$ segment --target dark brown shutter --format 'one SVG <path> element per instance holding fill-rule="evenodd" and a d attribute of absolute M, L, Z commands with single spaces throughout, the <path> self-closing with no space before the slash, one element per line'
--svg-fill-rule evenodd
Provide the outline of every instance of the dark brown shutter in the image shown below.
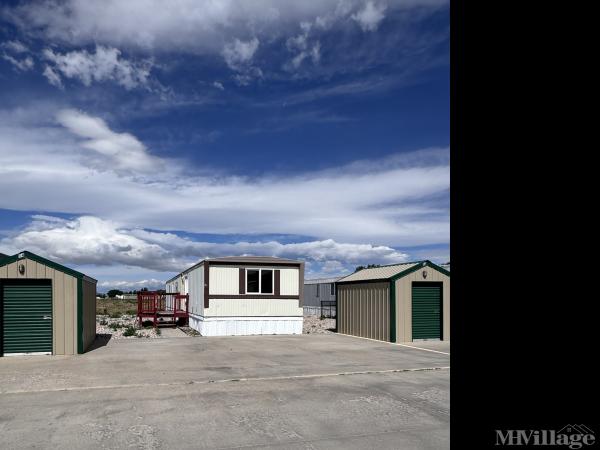
<path fill-rule="evenodd" d="M 245 294 L 246 281 L 245 278 L 245 269 L 243 268 L 239 268 L 239 294 L 241 295 Z"/>
<path fill-rule="evenodd" d="M 209 308 L 209 265 L 208 261 L 205 261 L 204 264 L 204 306 L 205 308 Z"/>
<path fill-rule="evenodd" d="M 276 296 L 280 296 L 280 270 L 275 270 L 274 273 L 274 295 Z"/>

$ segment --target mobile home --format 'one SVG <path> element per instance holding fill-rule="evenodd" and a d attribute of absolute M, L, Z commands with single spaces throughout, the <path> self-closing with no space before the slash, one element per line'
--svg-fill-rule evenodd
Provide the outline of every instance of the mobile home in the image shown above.
<path fill-rule="evenodd" d="M 189 325 L 203 336 L 249 335 L 264 334 L 302 334 L 303 312 L 302 304 L 303 294 L 304 262 L 272 257 L 245 256 L 243 257 L 227 257 L 206 259 L 189 268 L 166 282 L 166 292 L 178 292 L 189 295 Z"/>

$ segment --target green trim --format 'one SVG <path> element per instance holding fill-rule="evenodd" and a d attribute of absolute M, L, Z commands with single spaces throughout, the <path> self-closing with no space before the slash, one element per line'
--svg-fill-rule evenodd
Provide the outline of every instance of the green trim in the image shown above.
<path fill-rule="evenodd" d="M 77 344 L 77 353 L 81 355 L 84 351 L 83 332 L 83 282 L 82 278 L 78 278 L 77 281 Z"/>
<path fill-rule="evenodd" d="M 428 260 L 423 260 L 421 261 L 416 261 L 404 263 L 392 264 L 386 265 L 382 265 L 376 268 L 397 266 L 414 264 L 415 265 L 402 271 L 391 277 L 386 278 L 355 280 L 344 281 L 344 279 L 349 277 L 354 274 L 354 273 L 342 278 L 335 283 L 341 284 L 362 283 L 371 281 L 375 282 L 380 281 L 394 280 L 398 279 L 415 271 L 423 267 L 427 266 L 436 270 L 440 272 L 445 275 L 450 276 L 450 272 L 438 265 L 433 263 Z M 368 269 L 362 269 L 365 270 L 370 270 Z"/>
<path fill-rule="evenodd" d="M 390 283 L 390 342 L 397 342 L 396 333 L 396 297 L 395 280 L 391 280 Z"/>
<path fill-rule="evenodd" d="M 79 279 L 86 277 L 94 282 L 98 281 L 82 273 L 69 268 L 27 251 L 23 251 L 18 253 L 14 255 L 1 260 L 0 263 L 0 267 L 2 267 L 9 264 L 22 259 L 29 259 L 37 262 L 54 269 L 72 276 Z"/>
<path fill-rule="evenodd" d="M 435 264 L 428 260 L 418 262 L 412 267 L 391 277 L 391 280 L 394 281 L 425 267 L 429 267 L 440 272 L 445 275 L 450 276 L 450 272 Z"/>

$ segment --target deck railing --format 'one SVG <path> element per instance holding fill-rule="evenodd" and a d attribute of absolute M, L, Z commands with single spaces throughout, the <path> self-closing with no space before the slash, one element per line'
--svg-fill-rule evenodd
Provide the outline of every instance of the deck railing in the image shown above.
<path fill-rule="evenodd" d="M 155 326 L 157 326 L 159 317 L 164 319 L 166 317 L 172 317 L 174 324 L 178 318 L 183 318 L 188 319 L 188 311 L 189 295 L 177 293 L 168 293 L 153 291 L 144 291 L 137 294 L 138 300 L 138 319 L 141 325 L 144 319 L 152 320 Z"/>

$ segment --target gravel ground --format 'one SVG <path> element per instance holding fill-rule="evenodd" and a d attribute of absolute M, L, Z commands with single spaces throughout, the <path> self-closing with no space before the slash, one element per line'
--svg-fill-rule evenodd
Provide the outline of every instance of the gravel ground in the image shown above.
<path fill-rule="evenodd" d="M 303 322 L 303 334 L 328 334 L 333 333 L 332 329 L 335 329 L 336 324 L 336 320 L 328 318 L 321 320 L 320 316 L 314 315 L 305 315 Z"/>
<path fill-rule="evenodd" d="M 139 328 L 136 322 L 136 316 L 130 315 L 123 315 L 119 318 L 111 318 L 105 315 L 98 315 L 96 319 L 97 325 L 97 334 L 102 335 L 111 335 L 111 339 L 124 339 L 147 338 L 152 339 L 164 337 L 157 333 L 153 327 Z M 319 315 L 305 315 L 303 323 L 303 334 L 332 334 L 336 324 L 335 319 L 328 318 L 321 320 Z M 199 335 L 196 331 L 188 327 L 179 327 L 183 332 L 191 336 Z M 124 336 L 123 333 L 130 325 L 136 329 L 136 335 L 130 336 Z M 110 328 L 113 324 L 121 327 Z"/>
<path fill-rule="evenodd" d="M 113 318 L 103 315 L 97 315 L 96 320 L 97 324 L 97 328 L 96 330 L 97 334 L 106 335 L 111 335 L 111 339 L 124 339 L 147 338 L 161 338 L 161 335 L 157 334 L 155 329 L 153 327 L 143 328 L 140 329 L 136 323 L 136 316 L 130 315 L 123 315 L 119 318 Z M 130 326 L 134 327 L 136 330 L 136 335 L 130 336 L 123 336 L 124 331 Z M 109 326 L 114 324 L 115 325 L 121 325 L 121 327 L 113 329 Z"/>

